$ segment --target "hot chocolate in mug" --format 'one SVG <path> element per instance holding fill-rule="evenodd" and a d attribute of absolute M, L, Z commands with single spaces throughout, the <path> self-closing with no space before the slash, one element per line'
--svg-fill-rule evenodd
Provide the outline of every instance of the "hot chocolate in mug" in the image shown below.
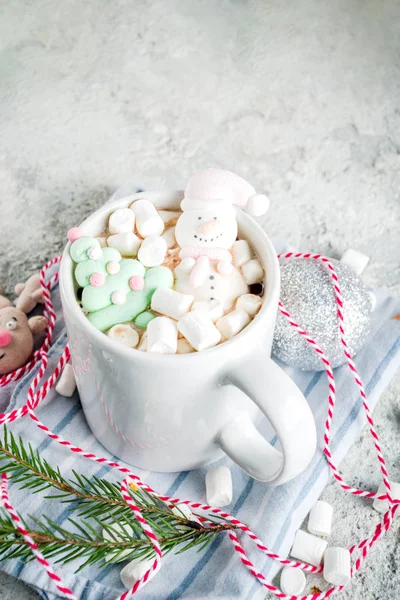
<path fill-rule="evenodd" d="M 266 286 L 261 310 L 246 328 L 230 340 L 204 351 L 177 355 L 151 354 L 119 345 L 94 327 L 82 312 L 77 301 L 73 262 L 69 255 L 69 243 L 64 251 L 60 272 L 61 296 L 73 367 L 84 412 L 92 432 L 109 452 L 134 466 L 151 471 L 173 472 L 198 468 L 218 460 L 224 453 L 255 479 L 277 485 L 284 483 L 300 474 L 309 464 L 316 449 L 316 429 L 312 413 L 304 396 L 292 381 L 272 360 L 270 356 L 280 291 L 280 269 L 275 251 L 266 234 L 250 216 L 237 208 L 239 235 L 250 242 L 263 265 L 266 275 Z M 81 226 L 88 235 L 98 235 L 106 226 L 110 214 L 116 209 L 128 207 L 136 198 L 147 198 L 159 209 L 179 210 L 184 193 L 163 191 L 134 194 L 108 203 L 89 217 Z M 270 445 L 258 431 L 255 424 L 261 411 L 274 428 L 279 441 L 280 451 Z"/>

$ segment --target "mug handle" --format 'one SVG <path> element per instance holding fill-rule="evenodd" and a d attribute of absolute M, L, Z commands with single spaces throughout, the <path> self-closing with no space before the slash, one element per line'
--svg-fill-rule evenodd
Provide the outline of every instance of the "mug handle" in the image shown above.
<path fill-rule="evenodd" d="M 274 448 L 258 431 L 248 415 L 244 412 L 239 414 L 221 429 L 218 441 L 225 453 L 245 471 L 254 478 L 260 481 L 280 485 L 299 475 L 308 465 L 315 454 L 317 439 L 315 421 L 311 410 L 304 396 L 296 385 L 268 355 L 260 352 L 233 368 L 227 375 L 227 383 L 234 385 L 248 396 L 261 410 L 273 426 L 280 441 L 282 452 Z"/>

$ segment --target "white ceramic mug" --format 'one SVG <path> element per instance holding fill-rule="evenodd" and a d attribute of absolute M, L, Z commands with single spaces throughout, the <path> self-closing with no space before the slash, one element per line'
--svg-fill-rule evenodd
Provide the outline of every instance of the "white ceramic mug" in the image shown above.
<path fill-rule="evenodd" d="M 263 264 L 267 277 L 264 301 L 260 312 L 244 330 L 229 341 L 205 351 L 180 355 L 159 355 L 123 347 L 93 327 L 81 311 L 76 299 L 76 287 L 73 274 L 74 266 L 69 254 L 69 243 L 64 251 L 60 274 L 61 296 L 74 371 L 83 408 L 91 430 L 105 448 L 128 463 L 146 470 L 170 472 L 194 469 L 215 461 L 225 453 L 250 475 L 260 481 L 281 484 L 300 474 L 312 459 L 316 446 L 316 431 L 313 416 L 304 396 L 287 375 L 271 360 L 270 355 L 280 290 L 280 269 L 274 248 L 263 230 L 244 211 L 238 210 L 237 215 L 240 236 L 249 240 Z M 156 208 L 178 210 L 183 192 L 147 192 L 132 195 L 109 203 L 89 217 L 82 225 L 88 235 L 98 235 L 105 227 L 109 216 L 115 209 L 128 206 L 135 198 L 145 198 L 153 202 Z M 261 411 L 272 424 L 279 439 L 281 451 L 271 446 L 253 425 Z"/>

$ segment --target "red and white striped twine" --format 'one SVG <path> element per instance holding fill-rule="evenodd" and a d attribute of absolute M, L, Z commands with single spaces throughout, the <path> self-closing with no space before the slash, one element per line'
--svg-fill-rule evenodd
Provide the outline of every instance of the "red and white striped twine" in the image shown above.
<path fill-rule="evenodd" d="M 34 541 L 25 528 L 22 521 L 9 500 L 8 491 L 8 477 L 6 473 L 2 473 L 1 496 L 4 507 L 8 512 L 12 519 L 15 527 L 22 536 L 36 558 L 46 571 L 50 579 L 53 580 L 59 591 L 67 598 L 74 600 L 78 600 L 77 598 L 69 588 L 63 585 L 60 577 L 56 574 L 40 551 L 38 546 Z"/>
<path fill-rule="evenodd" d="M 53 432 L 39 420 L 34 411 L 55 384 L 71 354 L 67 344 L 52 374 L 36 389 L 44 376 L 48 362 L 48 353 L 56 321 L 56 317 L 51 300 L 51 290 L 58 278 L 58 273 L 47 283 L 45 277 L 49 268 L 60 261 L 62 257 L 56 257 L 41 269 L 40 280 L 45 302 L 44 313 L 48 320 L 48 330 L 43 344 L 27 365 L 0 379 L 0 388 L 30 372 L 40 360 L 40 367 L 29 388 L 27 402 L 22 408 L 0 415 L 0 424 L 10 423 L 28 414 L 38 427 L 51 439 L 68 448 L 74 453 L 98 463 L 105 464 L 125 475 L 121 485 L 121 495 L 127 503 L 153 546 L 155 558 L 151 567 L 132 588 L 121 595 L 117 600 L 126 600 L 149 582 L 161 566 L 162 552 L 158 539 L 134 502 L 128 488 L 130 481 L 171 506 L 178 503 L 186 504 L 195 510 L 205 511 L 208 515 L 220 515 L 251 539 L 263 554 L 283 565 L 290 566 L 314 573 L 321 573 L 323 568 L 284 558 L 270 550 L 247 525 L 223 510 L 199 503 L 159 494 L 127 468 L 114 461 L 96 455 L 76 446 Z M 400 502 L 392 499 L 388 473 L 362 382 L 347 345 L 343 317 L 343 301 L 337 275 L 330 260 L 318 254 L 288 253 L 277 256 L 282 259 L 307 259 L 319 261 L 327 268 L 332 280 L 337 306 L 338 323 L 343 351 L 359 391 L 378 459 L 386 491 L 382 494 L 356 488 L 346 483 L 341 476 L 334 462 L 330 448 L 330 435 L 336 400 L 336 390 L 334 374 L 329 361 L 320 347 L 292 317 L 279 301 L 279 309 L 289 322 L 307 341 L 319 355 L 324 365 L 328 380 L 328 410 L 324 435 L 324 454 L 334 477 L 345 491 L 357 496 L 388 500 L 389 508 L 370 536 L 350 548 L 350 552 L 357 555 L 352 571 L 352 576 L 358 571 L 373 545 L 389 530 Z M 24 538 L 37 559 L 57 586 L 58 590 L 68 598 L 76 600 L 74 595 L 61 581 L 30 536 L 8 498 L 7 473 L 2 474 L 1 493 L 5 508 L 9 513 L 16 528 Z M 325 591 L 303 596 L 287 595 L 266 580 L 249 559 L 235 532 L 229 530 L 229 537 L 242 562 L 257 580 L 277 597 L 284 600 L 322 600 L 343 589 L 343 586 L 332 587 Z M 204 523 L 209 523 L 206 517 L 200 517 Z"/>

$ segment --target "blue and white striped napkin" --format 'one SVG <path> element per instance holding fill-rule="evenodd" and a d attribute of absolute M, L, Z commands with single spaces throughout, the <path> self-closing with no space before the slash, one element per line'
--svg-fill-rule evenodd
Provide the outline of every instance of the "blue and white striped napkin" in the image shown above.
<path fill-rule="evenodd" d="M 283 367 L 305 394 L 312 408 L 318 428 L 319 449 L 305 473 L 288 484 L 275 488 L 256 482 L 227 459 L 223 461 L 232 468 L 234 496 L 229 511 L 248 524 L 273 551 L 285 556 L 289 551 L 295 532 L 329 480 L 330 473 L 322 452 L 322 436 L 327 407 L 327 386 L 325 373 L 304 372 L 288 367 Z M 159 573 L 137 596 L 146 600 L 164 600 L 216 598 L 250 600 L 265 598 L 265 590 L 242 565 L 227 536 L 221 534 L 201 554 L 192 549 L 178 556 L 168 555 Z M 367 391 L 372 409 L 400 363 L 400 322 L 390 319 L 400 311 L 400 302 L 377 291 L 377 306 L 374 312 L 371 335 L 365 347 L 355 359 Z M 358 392 L 347 367 L 336 369 L 338 398 L 331 439 L 335 463 L 341 461 L 366 423 Z M 60 397 L 52 390 L 50 403 L 38 409 L 38 415 L 52 430 L 81 447 L 103 456 L 108 454 L 91 433 L 86 423 L 77 394 L 71 399 Z M 58 465 L 66 477 L 74 469 L 84 474 L 116 480 L 117 476 L 108 467 L 100 466 L 76 456 L 48 439 L 28 417 L 9 426 L 12 432 L 30 442 L 52 465 Z M 55 566 L 57 571 L 80 600 L 111 600 L 123 592 L 119 576 L 120 566 L 109 566 L 100 570 L 93 565 L 76 576 L 73 565 Z M 175 474 L 150 473 L 135 469 L 139 476 L 159 492 L 184 499 L 205 501 L 205 469 Z M 60 525 L 67 525 L 68 511 L 67 505 L 22 491 L 15 485 L 11 485 L 10 498 L 21 515 L 48 515 Z M 58 596 L 56 588 L 36 562 L 26 563 L 21 560 L 1 561 L 1 569 L 33 586 L 43 598 L 55 600 Z M 57 287 L 53 295 L 59 318 L 57 326 L 58 337 L 51 350 L 49 373 L 54 367 L 67 341 L 63 328 Z M 245 545 L 259 570 L 272 579 L 279 566 L 257 551 L 247 539 Z M 34 371 L 15 385 L 8 410 L 22 406 Z M 259 429 L 274 443 L 273 435 L 264 423 Z M 376 479 L 378 484 L 379 473 L 377 468 Z"/>

